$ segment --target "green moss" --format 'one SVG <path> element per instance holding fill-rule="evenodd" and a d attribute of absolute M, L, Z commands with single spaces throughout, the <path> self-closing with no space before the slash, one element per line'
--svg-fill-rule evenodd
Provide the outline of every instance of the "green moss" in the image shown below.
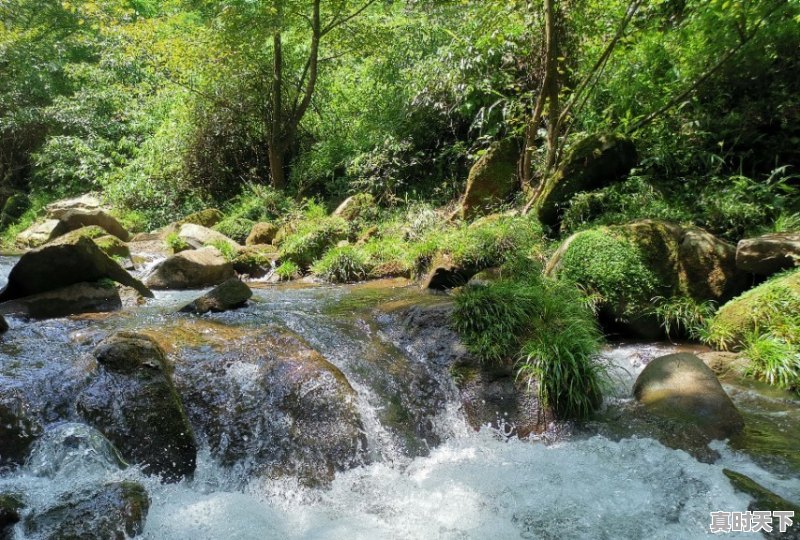
<path fill-rule="evenodd" d="M 212 229 L 225 235 L 240 244 L 245 244 L 247 238 L 256 222 L 248 219 L 240 218 L 227 218 L 214 226 Z"/>

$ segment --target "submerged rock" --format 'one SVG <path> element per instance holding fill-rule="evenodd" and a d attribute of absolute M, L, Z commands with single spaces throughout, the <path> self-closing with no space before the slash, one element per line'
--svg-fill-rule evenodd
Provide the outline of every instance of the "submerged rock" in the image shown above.
<path fill-rule="evenodd" d="M 634 396 L 653 414 L 697 426 L 711 439 L 722 439 L 727 438 L 741 431 L 744 426 L 744 421 L 730 398 L 725 392 L 713 371 L 696 356 L 688 353 L 677 353 L 658 358 L 649 363 L 636 380 L 633 390 Z"/>
<path fill-rule="evenodd" d="M 521 144 L 516 139 L 505 139 L 494 144 L 473 166 L 469 173 L 466 190 L 461 205 L 461 216 L 465 219 L 471 219 L 478 215 L 491 211 L 492 207 L 507 201 L 520 188 L 517 172 L 518 162 L 521 155 Z"/>
<path fill-rule="evenodd" d="M 77 398 L 77 408 L 80 415 L 114 444 L 129 462 L 142 465 L 145 473 L 161 475 L 169 482 L 192 476 L 195 468 L 197 449 L 193 432 L 179 397 L 173 385 L 170 367 L 160 346 L 151 338 L 145 335 L 126 332 L 118 332 L 100 344 L 94 353 L 100 366 L 95 378 Z"/>
<path fill-rule="evenodd" d="M 82 478 L 92 474 L 119 471 L 127 466 L 114 446 L 97 430 L 87 425 L 76 423 L 63 423 L 49 427 L 36 442 L 26 463 L 27 469 L 34 475 L 52 478 L 59 476 L 66 478 Z"/>
<path fill-rule="evenodd" d="M 8 466 L 21 465 L 27 457 L 31 446 L 41 432 L 41 426 L 31 413 L 29 406 L 20 393 L 12 388 L 0 388 L 0 469 Z"/>
<path fill-rule="evenodd" d="M 12 540 L 14 536 L 13 528 L 21 519 L 21 512 L 24 508 L 24 504 L 21 496 L 13 493 L 0 493 L 0 540 Z"/>
<path fill-rule="evenodd" d="M 90 238 L 81 237 L 70 243 L 45 246 L 24 254 L 10 272 L 7 285 L 0 293 L 0 302 L 4 302 L 59 289 L 82 282 L 91 282 L 108 279 L 137 290 L 142 296 L 153 297 L 152 292 L 138 280 L 133 277 L 100 249 Z"/>
<path fill-rule="evenodd" d="M 575 144 L 568 152 L 558 170 L 546 180 L 541 190 L 537 193 L 534 204 L 541 222 L 554 227 L 558 227 L 562 214 L 575 194 L 600 189 L 624 178 L 636 164 L 638 159 L 636 149 L 631 140 L 619 134 L 598 134 L 589 136 Z"/>
<path fill-rule="evenodd" d="M 768 276 L 800 265 L 800 232 L 793 233 L 776 233 L 739 241 L 736 253 L 736 264 L 738 268 L 744 271 L 756 274 Z"/>
<path fill-rule="evenodd" d="M 86 489 L 76 493 L 66 493 L 52 506 L 42 511 L 38 511 L 26 518 L 24 526 L 26 534 L 46 540 L 122 540 L 139 535 L 143 530 L 150 503 L 147 492 L 140 483 L 125 481 L 106 484 L 97 490 Z"/>
<path fill-rule="evenodd" d="M 209 246 L 200 249 L 181 252 L 166 259 L 157 264 L 145 279 L 147 286 L 157 289 L 197 289 L 217 285 L 236 276 L 231 262 L 225 259 L 218 249 Z"/>
<path fill-rule="evenodd" d="M 247 285 L 237 278 L 231 278 L 218 286 L 203 296 L 197 299 L 180 310 L 181 312 L 203 314 L 210 312 L 221 312 L 244 307 L 252 296 L 252 291 Z"/>

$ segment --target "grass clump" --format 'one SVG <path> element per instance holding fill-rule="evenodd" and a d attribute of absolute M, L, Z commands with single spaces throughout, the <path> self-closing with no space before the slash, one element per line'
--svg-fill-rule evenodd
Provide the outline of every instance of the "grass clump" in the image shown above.
<path fill-rule="evenodd" d="M 453 314 L 453 324 L 470 352 L 484 362 L 517 362 L 519 376 L 536 385 L 540 402 L 562 418 L 586 419 L 600 403 L 605 370 L 597 357 L 603 339 L 592 313 L 585 305 L 579 291 L 570 285 L 549 280 L 531 272 L 516 280 L 503 279 L 486 285 L 466 287 L 456 298 L 456 307 Z"/>
<path fill-rule="evenodd" d="M 658 319 L 667 336 L 671 338 L 688 336 L 693 339 L 700 339 L 717 309 L 716 304 L 712 301 L 699 302 L 689 297 L 683 296 L 677 296 L 668 298 L 658 297 L 653 299 L 655 305 L 652 310 L 653 315 Z"/>
<path fill-rule="evenodd" d="M 318 261 L 313 265 L 312 269 L 313 273 L 325 280 L 334 283 L 344 283 L 356 281 L 366 278 L 370 269 L 367 258 L 363 251 L 353 246 L 347 246 L 337 247 L 329 251 Z"/>
<path fill-rule="evenodd" d="M 327 250 L 348 237 L 350 230 L 347 222 L 341 218 L 325 216 L 318 219 L 310 219 L 299 223 L 293 232 L 282 241 L 280 248 L 281 259 L 291 261 L 299 267 L 305 269 L 310 268 L 314 262 L 322 257 Z"/>
<path fill-rule="evenodd" d="M 222 255 L 227 261 L 232 262 L 237 258 L 238 252 L 236 248 L 231 244 L 223 240 L 218 240 L 208 243 L 207 245 L 214 247 L 219 250 Z"/>
<path fill-rule="evenodd" d="M 749 364 L 745 374 L 756 379 L 764 381 L 771 385 L 786 389 L 800 390 L 800 347 L 797 342 L 792 343 L 783 338 L 768 334 L 753 334 L 745 339 L 743 352 L 745 357 L 749 359 Z"/>
<path fill-rule="evenodd" d="M 179 252 L 191 249 L 191 247 L 184 239 L 179 236 L 178 232 L 171 232 L 167 234 L 164 240 L 165 246 L 170 249 L 172 253 L 179 253 Z"/>
<path fill-rule="evenodd" d="M 301 270 L 296 264 L 291 261 L 285 261 L 276 268 L 275 273 L 280 281 L 288 281 L 299 278 L 302 275 Z"/>

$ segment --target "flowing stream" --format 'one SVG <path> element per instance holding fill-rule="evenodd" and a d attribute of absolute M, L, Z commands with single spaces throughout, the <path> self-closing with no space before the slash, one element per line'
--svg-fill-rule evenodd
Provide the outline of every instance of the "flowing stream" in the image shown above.
<path fill-rule="evenodd" d="M 84 449 L 56 457 L 57 447 L 39 444 L 40 462 L 32 458 L 25 467 L 0 475 L 0 490 L 24 491 L 30 507 L 44 506 L 62 493 L 114 479 L 134 479 L 145 485 L 152 501 L 143 536 L 152 539 L 326 539 L 639 538 L 700 538 L 709 536 L 710 511 L 745 511 L 751 498 L 734 490 L 722 471 L 726 467 L 746 474 L 789 500 L 800 500 L 800 465 L 797 461 L 800 415 L 798 403 L 758 387 L 725 386 L 748 422 L 746 432 L 735 440 L 711 444 L 717 460 L 705 464 L 683 450 L 670 449 L 646 434 L 624 429 L 633 380 L 651 358 L 677 350 L 677 345 L 640 343 L 610 346 L 605 355 L 616 375 L 599 420 L 588 427 L 567 426 L 531 440 L 504 437 L 503 431 L 486 427 L 477 433 L 467 425 L 451 381 L 426 369 L 427 360 L 398 347 L 372 307 L 395 299 L 427 301 L 421 291 L 392 284 L 337 287 L 284 285 L 254 289 L 253 303 L 243 310 L 203 317 L 202 332 L 223 334 L 224 349 L 200 344 L 176 370 L 176 378 L 200 375 L 216 355 L 234 355 L 242 335 L 265 328 L 286 328 L 299 335 L 344 373 L 355 391 L 369 453 L 363 464 L 336 474 L 331 483 L 315 487 L 291 477 L 246 475 L 247 468 L 226 466 L 213 459 L 207 444 L 201 448 L 194 479 L 166 485 L 134 468 L 115 468 L 113 450 Z M 197 291 L 160 293 L 148 305 L 114 314 L 43 321 L 8 320 L 12 328 L 0 342 L 0 384 L 20 391 L 45 422 L 75 421 L 72 403 L 75 385 L 85 378 L 89 353 L 99 340 L 117 329 L 168 328 L 177 320 L 194 325 L 197 318 L 174 314 L 176 308 L 199 295 Z M 420 416 L 392 423 L 390 395 L 404 395 L 405 410 L 421 410 Z M 15 260 L 0 258 L 0 283 Z M 61 464 L 50 474 L 37 474 L 42 465 Z M 395 371 L 416 375 L 392 378 Z M 235 357 L 227 364 L 234 372 Z"/>

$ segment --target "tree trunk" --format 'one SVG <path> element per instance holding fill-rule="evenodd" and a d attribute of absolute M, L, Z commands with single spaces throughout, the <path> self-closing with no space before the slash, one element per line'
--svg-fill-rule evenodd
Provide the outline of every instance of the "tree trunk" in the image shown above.
<path fill-rule="evenodd" d="M 285 188 L 284 158 L 283 151 L 284 120 L 282 96 L 283 66 L 281 30 L 279 26 L 273 36 L 273 77 L 271 102 L 271 110 L 272 114 L 268 147 L 272 184 L 277 189 Z M 280 11 L 277 18 L 280 22 Z"/>

